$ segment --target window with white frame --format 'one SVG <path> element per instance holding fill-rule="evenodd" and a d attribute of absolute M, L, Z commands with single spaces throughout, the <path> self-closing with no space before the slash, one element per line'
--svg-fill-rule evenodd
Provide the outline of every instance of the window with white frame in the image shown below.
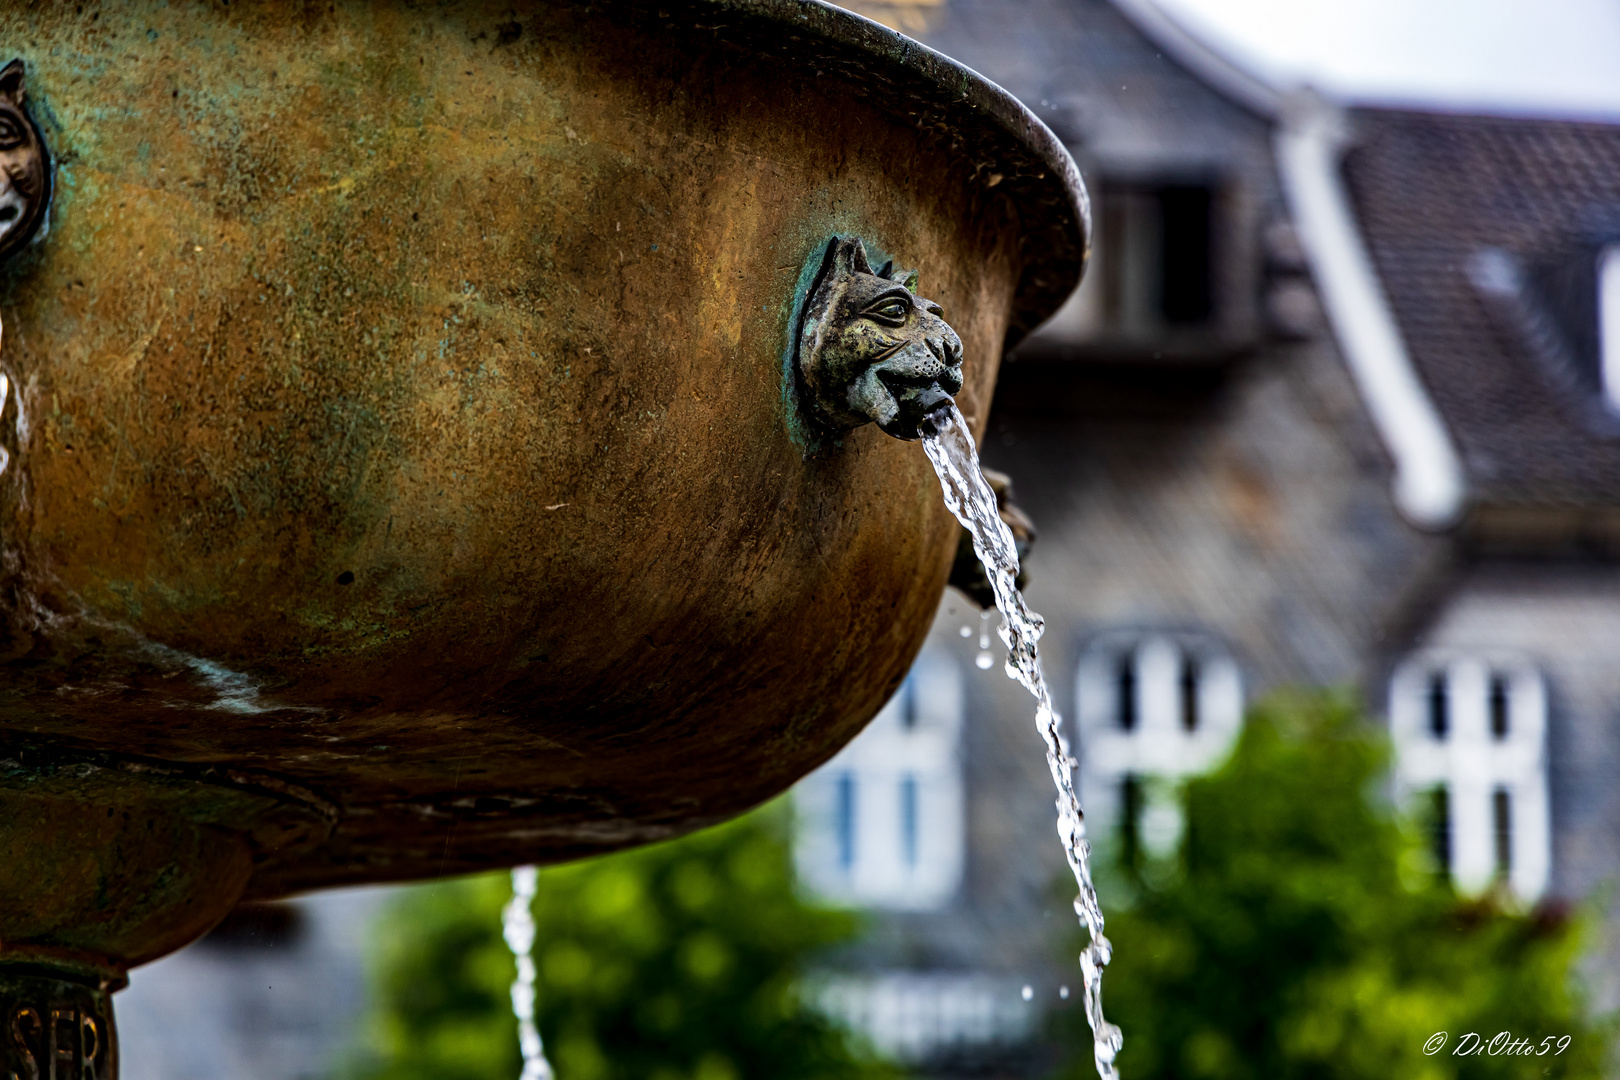
<path fill-rule="evenodd" d="M 1174 787 L 1179 780 L 1210 770 L 1225 756 L 1240 730 L 1243 707 L 1242 678 L 1235 660 L 1211 637 L 1203 634 L 1129 631 L 1101 635 L 1084 652 L 1077 671 L 1076 694 L 1081 793 L 1093 841 L 1119 840 L 1126 861 L 1134 861 L 1138 846 L 1148 854 L 1169 855 L 1179 841 L 1182 824 Z"/>
<path fill-rule="evenodd" d="M 963 782 L 958 748 L 963 716 L 963 679 L 959 668 L 949 656 L 924 650 L 899 691 L 859 736 L 794 790 L 798 830 L 794 852 L 801 881 L 814 893 L 840 902 L 905 910 L 924 910 L 942 908 L 956 893 L 963 874 L 965 833 Z"/>
<path fill-rule="evenodd" d="M 1398 668 L 1391 682 L 1389 717 L 1396 758 L 1396 793 L 1403 802 L 1428 811 L 1436 859 L 1461 891 L 1478 892 L 1504 881 L 1519 898 L 1532 902 L 1544 893 L 1550 870 L 1550 827 L 1546 758 L 1547 693 L 1543 677 L 1533 665 L 1515 658 L 1429 653 L 1410 659 Z"/>

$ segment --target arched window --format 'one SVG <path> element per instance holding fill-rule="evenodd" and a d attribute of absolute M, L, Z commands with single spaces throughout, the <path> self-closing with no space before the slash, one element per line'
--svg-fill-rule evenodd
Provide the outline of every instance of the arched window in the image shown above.
<path fill-rule="evenodd" d="M 1517 658 L 1427 653 L 1403 662 L 1392 678 L 1389 711 L 1391 735 L 1396 750 L 1396 796 L 1409 805 L 1427 805 L 1435 858 L 1462 891 L 1479 892 L 1502 880 L 1523 900 L 1534 901 L 1545 891 L 1550 870 L 1550 827 L 1545 753 L 1547 699 L 1544 679 L 1534 666 Z"/>
<path fill-rule="evenodd" d="M 1180 838 L 1179 806 L 1173 798 L 1175 782 L 1213 767 L 1227 753 L 1241 726 L 1243 699 L 1241 674 L 1233 658 L 1211 636 L 1191 633 L 1120 631 L 1099 636 L 1086 650 L 1078 667 L 1076 688 L 1081 794 L 1093 841 L 1117 840 L 1127 861 L 1135 861 L 1139 850 L 1166 855 Z"/>
<path fill-rule="evenodd" d="M 813 892 L 844 903 L 907 910 L 937 909 L 950 901 L 961 882 L 964 858 L 964 793 L 958 746 L 963 715 L 963 675 L 951 657 L 925 650 L 896 694 L 865 730 L 838 755 L 794 789 L 798 829 L 794 853 L 801 881 Z"/>

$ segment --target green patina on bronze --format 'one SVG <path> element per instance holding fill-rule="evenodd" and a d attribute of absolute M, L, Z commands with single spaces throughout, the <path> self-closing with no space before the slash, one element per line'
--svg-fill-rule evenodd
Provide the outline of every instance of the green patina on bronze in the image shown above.
<path fill-rule="evenodd" d="M 136 2 L 0 9 L 0 46 L 27 62 L 30 107 L 59 166 L 49 234 L 0 270 L 1 366 L 13 387 L 1 411 L 0 754 L 112 769 L 120 792 L 0 785 L 0 834 L 27 844 L 26 865 L 48 865 L 47 820 L 67 844 L 92 844 L 91 817 L 140 805 L 178 853 L 168 928 L 131 917 L 130 891 L 159 849 L 131 844 L 103 891 L 104 930 L 39 920 L 50 898 L 17 896 L 0 909 L 0 961 L 20 939 L 132 961 L 198 930 L 239 896 L 564 859 L 677 834 L 758 804 L 834 753 L 893 692 L 920 644 L 950 565 L 957 532 L 922 453 L 867 426 L 810 455 L 791 436 L 782 365 L 805 265 L 832 233 L 877 238 L 944 306 L 964 348 L 962 409 L 982 427 L 1002 345 L 1051 312 L 1077 281 L 1086 246 L 1083 195 L 1064 151 L 1012 99 L 951 63 L 853 15 L 803 0 L 638 4 Z M 252 807 L 277 783 L 304 794 L 276 798 L 329 823 L 295 843 L 255 830 Z M 173 794 L 175 784 L 198 783 L 223 819 Z"/>
<path fill-rule="evenodd" d="M 828 247 L 840 237 L 852 234 L 848 219 L 805 222 L 799 226 L 796 247 L 808 243 L 808 252 L 802 259 L 793 292 L 778 305 L 781 318 L 782 408 L 790 441 L 806 453 L 816 453 L 827 447 L 838 448 L 838 436 L 817 426 L 800 399 L 800 378 L 797 370 L 799 335 L 805 308 L 823 266 Z M 891 260 L 885 248 L 867 237 L 861 236 L 867 251 L 882 261 Z"/>

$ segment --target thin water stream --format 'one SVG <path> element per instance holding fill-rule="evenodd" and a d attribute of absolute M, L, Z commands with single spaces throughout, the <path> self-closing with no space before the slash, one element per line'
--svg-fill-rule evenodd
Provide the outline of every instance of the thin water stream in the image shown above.
<path fill-rule="evenodd" d="M 934 431 L 924 434 L 923 447 L 940 480 L 947 507 L 971 535 L 974 548 L 990 582 L 1002 620 L 999 635 L 1009 652 L 1005 670 L 1036 698 L 1036 724 L 1045 743 L 1047 761 L 1057 792 L 1058 831 L 1079 890 L 1073 906 L 1091 939 L 1080 957 L 1086 1014 L 1093 1033 L 1095 1065 L 1102 1080 L 1117 1078 L 1114 1061 L 1123 1041 L 1119 1028 L 1104 1019 L 1101 1002 L 1101 978 L 1111 953 L 1090 872 L 1090 845 L 1073 779 L 1074 765 L 1042 668 L 1037 645 L 1045 626 L 1040 616 L 1030 611 L 1015 584 L 1019 565 L 1013 534 L 999 516 L 995 494 L 982 475 L 974 441 L 961 412 L 952 404 L 931 414 Z"/>
<path fill-rule="evenodd" d="M 517 976 L 511 987 L 512 1008 L 519 1025 L 519 1042 L 523 1063 L 520 1080 L 553 1080 L 554 1074 L 543 1048 L 542 1040 L 535 1021 L 536 975 L 533 954 L 536 931 L 532 910 L 537 884 L 537 867 L 520 865 L 511 872 L 513 895 L 502 911 L 503 935 L 516 960 Z"/>

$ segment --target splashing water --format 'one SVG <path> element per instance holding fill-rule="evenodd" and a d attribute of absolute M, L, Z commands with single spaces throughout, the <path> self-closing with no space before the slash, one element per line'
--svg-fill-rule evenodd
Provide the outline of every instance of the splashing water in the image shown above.
<path fill-rule="evenodd" d="M 537 867 L 521 866 L 511 872 L 513 896 L 502 912 L 503 935 L 516 961 L 518 974 L 511 987 L 512 1008 L 519 1025 L 519 1042 L 524 1065 L 519 1080 L 553 1080 L 553 1071 L 544 1053 L 542 1041 L 535 1022 L 536 974 L 532 951 L 537 931 L 531 911 L 537 884 Z"/>
<path fill-rule="evenodd" d="M 974 441 L 961 412 L 952 404 L 933 413 L 934 431 L 923 436 L 923 447 L 940 480 L 948 509 L 970 533 L 976 555 L 984 567 L 1002 617 L 999 635 L 1009 652 L 1005 671 L 1036 697 L 1036 724 L 1045 743 L 1047 761 L 1057 792 L 1058 831 L 1079 890 L 1073 907 L 1091 938 L 1080 958 L 1086 1016 L 1093 1032 L 1095 1065 L 1102 1080 L 1113 1080 L 1118 1074 L 1113 1063 L 1123 1041 L 1119 1028 L 1104 1019 L 1101 1002 L 1101 977 L 1111 953 L 1090 872 L 1090 846 L 1073 780 L 1074 765 L 1041 667 L 1037 645 L 1045 626 L 1041 617 L 1029 610 L 1015 585 L 1019 564 L 1013 535 L 998 513 L 996 497 L 981 473 Z"/>

